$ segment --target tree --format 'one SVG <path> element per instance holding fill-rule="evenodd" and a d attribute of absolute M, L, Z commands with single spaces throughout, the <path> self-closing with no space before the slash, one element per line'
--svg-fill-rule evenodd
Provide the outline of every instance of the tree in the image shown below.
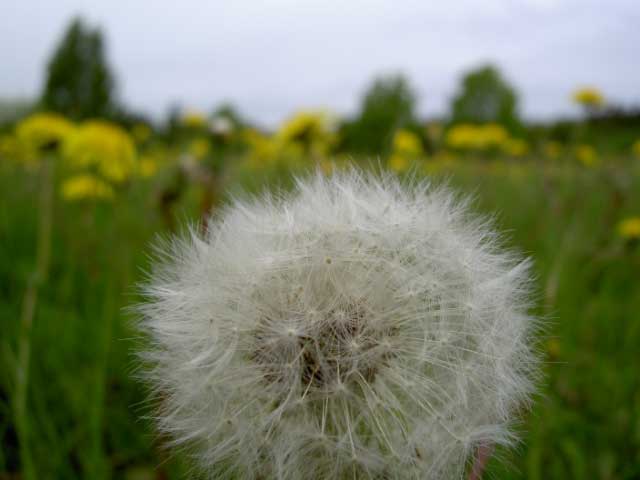
<path fill-rule="evenodd" d="M 490 65 L 487 65 L 469 72 L 463 77 L 460 90 L 452 103 L 452 123 L 484 123 L 493 122 L 501 124 L 512 131 L 519 128 L 520 124 L 517 111 L 517 96 L 515 91 L 502 77 L 498 69 Z"/>
<path fill-rule="evenodd" d="M 397 129 L 407 127 L 416 123 L 415 112 L 416 95 L 406 78 L 401 74 L 381 77 L 376 79 L 364 96 L 360 112 L 354 121 L 345 124 L 342 129 L 343 143 L 342 147 L 347 150 L 378 155 L 385 153 L 390 149 L 393 136 Z"/>
<path fill-rule="evenodd" d="M 48 73 L 41 101 L 42 106 L 47 109 L 61 113 L 75 119 L 81 119 L 98 116 L 109 117 L 115 110 L 113 97 L 114 79 L 106 62 L 101 30 L 88 28 L 78 17 L 70 25 L 48 64 Z"/>

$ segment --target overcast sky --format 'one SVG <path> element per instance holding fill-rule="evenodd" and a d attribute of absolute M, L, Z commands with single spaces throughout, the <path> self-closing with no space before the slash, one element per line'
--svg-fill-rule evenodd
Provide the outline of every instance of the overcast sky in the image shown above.
<path fill-rule="evenodd" d="M 41 88 L 46 61 L 73 15 L 80 14 L 103 29 L 108 43 L 108 58 L 117 76 L 119 97 L 132 107 L 158 116 L 172 103 L 207 110 L 224 100 L 232 101 L 246 116 L 269 126 L 301 107 L 327 107 L 339 113 L 354 112 L 362 92 L 376 74 L 396 71 L 406 72 L 420 96 L 420 112 L 426 115 L 445 113 L 461 73 L 488 60 L 497 64 L 521 94 L 521 111 L 530 119 L 575 113 L 569 97 L 576 85 L 597 85 L 607 97 L 624 104 L 640 103 L 640 0 L 447 0 L 394 1 L 358 0 L 288 1 L 102 0 L 1 0 L 0 11 L 0 97 L 35 97 Z"/>

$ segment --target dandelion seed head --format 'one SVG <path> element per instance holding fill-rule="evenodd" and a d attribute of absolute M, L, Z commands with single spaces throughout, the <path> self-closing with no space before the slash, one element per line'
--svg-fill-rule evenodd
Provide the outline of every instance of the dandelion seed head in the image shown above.
<path fill-rule="evenodd" d="M 392 176 L 352 170 L 298 180 L 294 193 L 234 202 L 212 220 L 204 238 L 194 232 L 160 250 L 161 258 L 144 288 L 146 299 L 139 307 L 142 328 L 151 339 L 142 356 L 148 366 L 146 377 L 159 404 L 158 427 L 178 446 L 188 448 L 204 471 L 217 478 L 454 478 L 463 476 L 476 449 L 489 443 L 510 446 L 518 439 L 512 428 L 520 408 L 528 406 L 537 372 L 537 358 L 532 347 L 536 321 L 527 314 L 530 294 L 529 262 L 503 249 L 489 222 L 471 216 L 465 203 L 458 200 L 446 189 L 415 180 L 403 182 Z"/>

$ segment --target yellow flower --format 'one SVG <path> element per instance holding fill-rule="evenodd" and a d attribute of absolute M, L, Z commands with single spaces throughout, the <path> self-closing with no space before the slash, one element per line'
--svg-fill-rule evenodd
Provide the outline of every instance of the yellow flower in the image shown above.
<path fill-rule="evenodd" d="M 582 164 L 588 167 L 593 167 L 597 165 L 598 161 L 598 157 L 597 153 L 594 148 L 588 145 L 583 144 L 577 146 L 575 151 L 576 157 Z"/>
<path fill-rule="evenodd" d="M 639 158 L 640 158 L 640 139 L 636 141 L 635 141 L 632 146 L 632 151 L 633 155 Z"/>
<path fill-rule="evenodd" d="M 82 174 L 71 177 L 62 184 L 62 196 L 69 201 L 74 201 L 86 199 L 109 199 L 113 198 L 114 194 L 112 187 L 101 179 L 93 175 L 87 174 Z"/>
<path fill-rule="evenodd" d="M 392 154 L 388 161 L 389 168 L 399 173 L 406 171 L 408 169 L 410 162 L 405 156 L 398 154 Z"/>
<path fill-rule="evenodd" d="M 508 138 L 502 143 L 501 148 L 506 154 L 514 157 L 518 157 L 526 155 L 528 153 L 529 147 L 525 140 L 513 138 Z"/>
<path fill-rule="evenodd" d="M 62 116 L 54 113 L 36 113 L 20 121 L 16 127 L 16 136 L 21 143 L 27 148 L 36 151 L 57 148 L 74 130 L 73 124 Z"/>
<path fill-rule="evenodd" d="M 621 221 L 618 225 L 618 233 L 622 238 L 629 239 L 640 239 L 640 217 L 631 217 Z"/>
<path fill-rule="evenodd" d="M 197 138 L 190 143 L 188 150 L 191 155 L 197 159 L 200 160 L 207 156 L 211 150 L 211 145 L 208 139 L 204 138 Z"/>
<path fill-rule="evenodd" d="M 482 150 L 490 148 L 494 148 L 504 143 L 509 137 L 507 131 L 500 125 L 494 123 L 484 124 L 485 125 L 460 124 L 453 127 L 447 132 L 446 139 L 447 145 L 452 148 L 466 150 Z"/>
<path fill-rule="evenodd" d="M 393 153 L 409 157 L 420 157 L 424 152 L 420 138 L 414 133 L 408 130 L 400 129 L 395 134 L 393 140 Z"/>
<path fill-rule="evenodd" d="M 144 143 L 146 141 L 150 138 L 152 134 L 152 129 L 146 124 L 142 123 L 138 123 L 134 125 L 131 130 L 131 133 L 136 142 L 140 143 Z"/>
<path fill-rule="evenodd" d="M 585 87 L 579 89 L 574 92 L 573 96 L 573 100 L 577 103 L 586 107 L 594 108 L 602 106 L 605 102 L 604 97 L 601 92 L 597 89 L 592 87 Z"/>
<path fill-rule="evenodd" d="M 181 123 L 186 127 L 190 128 L 199 129 L 205 127 L 207 124 L 207 119 L 205 115 L 195 110 L 191 110 L 184 113 L 181 119 Z"/>
<path fill-rule="evenodd" d="M 304 110 L 296 113 L 285 121 L 280 127 L 276 133 L 275 140 L 283 144 L 294 144 L 299 146 L 311 153 L 318 155 L 323 155 L 327 153 L 335 141 L 336 137 L 334 132 L 335 128 L 335 117 L 325 111 Z"/>
<path fill-rule="evenodd" d="M 562 143 L 554 141 L 550 141 L 543 144 L 543 149 L 544 155 L 551 159 L 555 159 L 559 158 L 562 152 Z"/>
<path fill-rule="evenodd" d="M 136 153 L 135 146 L 129 134 L 116 124 L 100 120 L 92 120 L 81 124 L 75 133 L 68 138 L 64 145 L 64 154 L 73 168 L 93 170 L 107 180 L 118 183 L 124 181 L 136 171 Z"/>

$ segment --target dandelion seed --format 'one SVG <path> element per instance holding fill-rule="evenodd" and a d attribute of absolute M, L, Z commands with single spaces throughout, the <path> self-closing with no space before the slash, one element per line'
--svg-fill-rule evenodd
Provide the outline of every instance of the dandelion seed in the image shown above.
<path fill-rule="evenodd" d="M 528 262 L 503 249 L 487 222 L 469 217 L 465 204 L 457 202 L 448 190 L 411 179 L 403 184 L 392 175 L 376 176 L 353 170 L 298 181 L 295 193 L 234 203 L 211 222 L 204 239 L 196 233 L 170 244 L 144 289 L 146 301 L 137 308 L 142 316 L 140 327 L 150 336 L 150 345 L 141 355 L 149 366 L 145 375 L 159 404 L 158 427 L 178 445 L 190 450 L 203 470 L 215 478 L 299 479 L 304 478 L 457 478 L 467 472 L 474 452 L 491 444 L 512 445 L 516 438 L 512 430 L 515 413 L 529 403 L 538 369 L 531 343 L 536 321 L 527 315 L 529 285 Z"/>

